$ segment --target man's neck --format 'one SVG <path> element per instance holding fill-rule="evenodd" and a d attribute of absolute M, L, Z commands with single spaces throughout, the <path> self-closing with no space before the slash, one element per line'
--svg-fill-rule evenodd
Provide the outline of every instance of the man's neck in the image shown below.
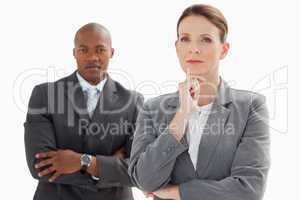
<path fill-rule="evenodd" d="M 97 85 L 106 78 L 106 73 L 101 73 L 100 77 L 98 78 L 89 80 L 85 78 L 85 77 L 80 74 L 80 72 L 78 72 L 81 77 L 90 84 L 94 86 Z"/>

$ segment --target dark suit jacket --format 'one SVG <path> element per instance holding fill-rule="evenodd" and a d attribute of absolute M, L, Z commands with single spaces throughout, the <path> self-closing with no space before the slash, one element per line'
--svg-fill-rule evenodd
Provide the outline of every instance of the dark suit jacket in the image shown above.
<path fill-rule="evenodd" d="M 71 200 L 82 199 L 96 200 L 103 199 L 133 199 L 131 189 L 132 183 L 127 171 L 133 134 L 139 106 L 143 101 L 143 97 L 139 93 L 125 89 L 121 84 L 113 80 L 108 76 L 100 96 L 97 106 L 91 119 L 89 117 L 86 108 L 86 100 L 76 76 L 76 71 L 73 74 L 53 83 L 46 83 L 36 86 L 33 90 L 29 103 L 29 107 L 25 124 L 25 146 L 27 162 L 32 176 L 39 181 L 34 197 L 37 200 L 73 199 Z M 87 153 L 92 155 L 96 155 L 100 181 L 93 180 L 90 175 L 78 172 L 71 174 L 61 176 L 52 183 L 48 181 L 49 176 L 40 178 L 37 174 L 39 172 L 33 167 L 38 161 L 35 157 L 36 153 L 57 149 L 69 149 L 81 153 Z M 120 159 L 112 156 L 119 148 L 124 147 L 126 151 L 126 155 L 125 159 Z"/>

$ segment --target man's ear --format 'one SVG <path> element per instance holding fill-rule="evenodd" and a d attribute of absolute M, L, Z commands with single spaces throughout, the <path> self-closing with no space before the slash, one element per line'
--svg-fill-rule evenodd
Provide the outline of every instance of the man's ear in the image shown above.
<path fill-rule="evenodd" d="M 75 48 L 73 48 L 73 55 L 75 58 Z"/>
<path fill-rule="evenodd" d="M 220 59 L 224 59 L 228 53 L 230 48 L 230 44 L 228 42 L 224 42 L 222 45 L 222 51 L 220 57 Z"/>
<path fill-rule="evenodd" d="M 111 48 L 111 55 L 110 57 L 111 59 L 114 55 L 115 49 L 113 48 Z"/>

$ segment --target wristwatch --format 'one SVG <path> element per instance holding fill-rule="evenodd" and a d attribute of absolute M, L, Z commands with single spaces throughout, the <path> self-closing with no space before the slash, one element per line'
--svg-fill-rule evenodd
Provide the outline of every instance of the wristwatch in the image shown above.
<path fill-rule="evenodd" d="M 84 172 L 85 174 L 88 168 L 91 164 L 92 160 L 92 156 L 87 154 L 82 154 L 80 160 L 81 167 L 80 172 L 84 174 Z"/>

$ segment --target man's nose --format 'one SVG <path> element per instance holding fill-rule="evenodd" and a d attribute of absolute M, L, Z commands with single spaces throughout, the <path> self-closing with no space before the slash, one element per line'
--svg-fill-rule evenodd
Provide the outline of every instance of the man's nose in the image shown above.
<path fill-rule="evenodd" d="M 99 58 L 96 52 L 89 52 L 87 56 L 87 60 L 90 61 L 98 61 L 99 59 Z"/>

